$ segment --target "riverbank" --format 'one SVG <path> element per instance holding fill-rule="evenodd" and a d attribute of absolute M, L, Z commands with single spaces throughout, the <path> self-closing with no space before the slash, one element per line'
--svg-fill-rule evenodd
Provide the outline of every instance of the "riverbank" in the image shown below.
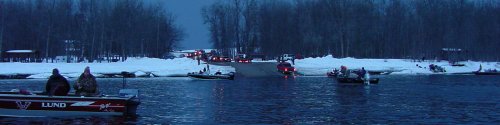
<path fill-rule="evenodd" d="M 93 74 L 97 77 L 120 77 L 122 71 L 128 72 L 135 77 L 185 77 L 188 72 L 197 72 L 206 67 L 206 64 L 198 65 L 198 61 L 188 58 L 177 58 L 168 60 L 153 58 L 130 58 L 124 62 L 104 63 L 0 63 L 0 78 L 12 79 L 23 78 L 41 79 L 49 77 L 53 68 L 58 68 L 63 76 L 70 78 L 78 77 L 86 66 L 90 67 Z M 420 61 L 401 59 L 366 59 L 344 58 L 333 58 L 329 56 L 318 58 L 310 58 L 295 60 L 295 66 L 298 70 L 298 74 L 309 76 L 323 76 L 334 68 L 339 68 L 343 65 L 351 69 L 359 69 L 362 67 L 369 71 L 376 72 L 386 72 L 391 74 L 414 75 L 445 74 L 470 74 L 474 71 L 478 71 L 480 64 L 485 69 L 500 69 L 500 64 L 497 62 L 479 62 L 471 61 L 459 62 L 465 66 L 451 66 L 449 62 L 445 61 L 436 61 L 432 60 Z M 210 64 L 210 68 L 212 72 L 219 70 L 222 72 L 239 72 L 235 68 L 245 68 L 250 70 L 245 70 L 249 77 L 254 76 L 263 76 L 271 74 L 277 74 L 275 66 L 270 63 L 271 66 L 266 65 L 262 62 L 254 62 L 250 64 L 214 64 Z M 443 73 L 434 73 L 428 69 L 430 63 L 444 68 L 447 71 Z M 271 62 L 275 63 L 275 61 L 268 61 L 267 63 Z"/>
<path fill-rule="evenodd" d="M 149 58 L 130 58 L 123 62 L 103 63 L 0 63 L 0 75 L 6 76 L 27 75 L 27 78 L 37 79 L 40 78 L 48 78 L 51 74 L 52 68 L 58 68 L 61 74 L 62 75 L 69 78 L 78 77 L 86 66 L 90 67 L 92 73 L 97 77 L 108 77 L 111 75 L 121 74 L 122 70 L 128 72 L 138 77 L 165 77 L 186 76 L 187 73 L 192 72 L 197 72 L 206 67 L 206 64 L 198 65 L 198 61 L 187 58 L 179 58 L 164 60 L 165 59 Z M 229 66 L 210 65 L 211 72 L 219 70 L 222 72 L 233 72 L 236 70 Z"/>

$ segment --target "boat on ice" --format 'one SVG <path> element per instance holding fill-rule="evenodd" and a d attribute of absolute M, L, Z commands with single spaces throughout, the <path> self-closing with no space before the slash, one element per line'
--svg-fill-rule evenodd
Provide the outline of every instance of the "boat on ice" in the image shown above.
<path fill-rule="evenodd" d="M 202 73 L 202 74 L 193 73 L 189 73 L 187 74 L 188 76 L 189 77 L 197 79 L 203 79 L 212 80 L 216 80 L 220 79 L 221 80 L 223 79 L 234 80 L 234 74 L 235 73 L 231 72 L 227 74 L 206 74 Z"/>
<path fill-rule="evenodd" d="M 95 97 L 91 97 L 77 96 L 73 94 L 69 94 L 68 96 L 49 96 L 41 92 L 35 93 L 29 93 L 16 91 L 0 92 L 0 116 L 9 117 L 47 117 L 70 116 L 95 115 L 129 116 L 134 114 L 135 116 L 137 107 L 140 103 L 137 89 L 121 89 L 118 96 L 112 96 L 106 95 Z"/>
<path fill-rule="evenodd" d="M 472 72 L 476 75 L 500 75 L 500 72 Z"/>
<path fill-rule="evenodd" d="M 477 71 L 473 72 L 475 75 L 500 75 L 500 72 L 496 69 L 485 69 L 484 71 L 480 71 L 482 70 L 482 65 L 480 65 L 480 67 Z"/>

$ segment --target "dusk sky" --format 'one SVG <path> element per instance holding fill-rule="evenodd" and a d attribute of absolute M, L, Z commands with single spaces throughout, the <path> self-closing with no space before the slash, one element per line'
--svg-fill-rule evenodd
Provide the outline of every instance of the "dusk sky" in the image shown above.
<path fill-rule="evenodd" d="M 209 5 L 216 0 L 169 0 L 164 2 L 166 7 L 167 11 L 171 12 L 175 17 L 177 17 L 175 21 L 177 25 L 179 25 L 184 31 L 186 35 L 183 41 L 181 41 L 178 49 L 192 49 L 211 48 L 211 44 L 209 42 L 209 34 L 208 27 L 203 24 L 203 20 L 201 14 L 201 7 Z"/>

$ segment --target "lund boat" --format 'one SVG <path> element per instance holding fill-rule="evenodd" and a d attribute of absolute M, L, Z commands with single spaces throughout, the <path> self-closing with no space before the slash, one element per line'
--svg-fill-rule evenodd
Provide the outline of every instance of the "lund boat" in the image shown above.
<path fill-rule="evenodd" d="M 118 96 L 111 96 L 89 97 L 71 95 L 65 96 L 48 96 L 41 93 L 29 93 L 20 94 L 20 92 L 0 92 L 0 116 L 9 117 L 47 117 L 70 116 L 95 115 L 105 115 L 124 116 L 135 115 L 137 107 L 140 103 L 138 96 L 138 89 L 121 89 Z"/>

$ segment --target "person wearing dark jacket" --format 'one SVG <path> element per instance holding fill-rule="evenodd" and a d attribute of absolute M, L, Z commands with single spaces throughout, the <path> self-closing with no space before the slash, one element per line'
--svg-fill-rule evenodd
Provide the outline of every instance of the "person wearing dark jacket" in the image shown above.
<path fill-rule="evenodd" d="M 357 75 L 358 75 L 358 79 L 359 77 L 360 79 L 365 77 L 365 76 L 367 72 L 364 68 L 363 66 L 362 69 L 359 71 Z"/>
<path fill-rule="evenodd" d="M 55 95 L 56 96 L 66 96 L 68 93 L 70 89 L 70 86 L 67 80 L 61 75 L 59 73 L 58 69 L 53 69 L 52 74 L 46 84 L 46 91 L 49 96 Z"/>
<path fill-rule="evenodd" d="M 73 86 L 76 91 L 75 94 L 81 96 L 94 96 L 98 94 L 96 79 L 90 72 L 90 68 L 88 67 L 86 67 L 84 71 L 77 80 L 77 81 Z"/>

